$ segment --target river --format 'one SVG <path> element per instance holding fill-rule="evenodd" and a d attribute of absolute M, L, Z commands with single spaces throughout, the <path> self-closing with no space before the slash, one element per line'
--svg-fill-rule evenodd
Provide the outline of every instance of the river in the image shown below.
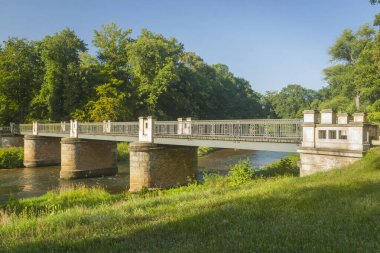
<path fill-rule="evenodd" d="M 89 186 L 99 186 L 104 188 L 111 193 L 119 193 L 127 190 L 129 186 L 129 162 L 118 163 L 119 172 L 117 175 L 109 177 L 93 178 L 70 180 L 59 180 L 60 166 L 54 166 L 35 168 L 0 169 L 0 204 L 8 200 L 10 195 L 14 198 L 24 198 L 38 196 L 42 195 L 48 191 L 63 188 L 69 188 L 80 185 Z M 289 154 L 284 152 L 257 151 L 222 149 L 199 158 L 198 163 L 198 173 L 200 177 L 204 171 L 215 172 L 223 174 L 227 174 L 230 167 L 241 159 L 249 157 L 253 166 L 260 167 L 279 159 Z"/>

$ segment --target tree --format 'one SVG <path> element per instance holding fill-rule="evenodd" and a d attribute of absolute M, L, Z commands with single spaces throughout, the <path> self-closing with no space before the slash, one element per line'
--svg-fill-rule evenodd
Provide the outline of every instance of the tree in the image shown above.
<path fill-rule="evenodd" d="M 341 36 L 336 40 L 335 44 L 331 47 L 329 52 L 332 61 L 337 62 L 334 66 L 324 69 L 325 79 L 330 85 L 331 91 L 333 96 L 340 96 L 342 95 L 350 99 L 354 99 L 358 102 L 363 90 L 361 89 L 364 80 L 362 75 L 358 69 L 359 64 L 363 65 L 363 52 L 367 50 L 373 42 L 375 33 L 374 29 L 368 25 L 361 26 L 355 33 L 349 29 L 344 30 Z M 358 59 L 360 59 L 361 63 L 357 64 Z"/>
<path fill-rule="evenodd" d="M 112 23 L 111 24 L 102 26 L 101 30 L 95 30 L 93 43 L 98 49 L 98 56 L 101 66 L 101 78 L 99 83 L 96 83 L 96 99 L 88 102 L 86 108 L 91 120 L 117 120 L 122 121 L 134 119 L 135 105 L 134 93 L 135 88 L 132 87 L 130 69 L 128 62 L 128 53 L 127 46 L 134 41 L 130 36 L 131 30 L 124 31 L 116 26 L 116 24 Z"/>
<path fill-rule="evenodd" d="M 4 48 L 0 52 L 0 124 L 9 124 L 9 122 L 23 123 L 28 115 L 31 101 L 39 87 L 38 81 L 40 72 L 40 67 L 39 58 L 37 53 L 35 43 L 23 39 L 11 38 L 4 42 Z"/>
<path fill-rule="evenodd" d="M 281 118 L 301 118 L 304 110 L 311 109 L 311 105 L 315 100 L 320 98 L 319 94 L 313 90 L 303 88 L 302 86 L 295 84 L 290 84 L 278 92 L 271 92 L 266 94 L 267 99 L 272 103 L 275 113 Z"/>
<path fill-rule="evenodd" d="M 169 89 L 167 88 L 179 81 L 178 68 L 180 54 L 183 52 L 183 45 L 177 42 L 177 40 L 173 38 L 168 39 L 159 34 L 155 34 L 145 29 L 143 29 L 135 42 L 128 45 L 129 64 L 130 64 L 132 72 L 134 86 L 137 87 L 137 94 L 139 99 L 140 113 L 155 114 L 159 116 L 164 114 L 160 109 L 158 105 L 158 99 Z"/>
<path fill-rule="evenodd" d="M 81 100 L 81 96 L 85 93 L 81 87 L 80 64 L 80 53 L 86 51 L 86 46 L 84 42 L 78 38 L 74 31 L 67 28 L 62 31 L 51 36 L 46 36 L 41 44 L 41 52 L 42 58 L 45 68 L 45 72 L 44 79 L 40 93 L 33 101 L 34 108 L 39 111 L 39 115 L 35 115 L 42 119 L 48 119 L 53 121 L 68 120 L 70 115 L 78 106 Z"/>

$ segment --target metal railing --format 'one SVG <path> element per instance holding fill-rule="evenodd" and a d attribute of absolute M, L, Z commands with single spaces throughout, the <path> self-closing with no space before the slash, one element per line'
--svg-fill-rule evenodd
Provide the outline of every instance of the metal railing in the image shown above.
<path fill-rule="evenodd" d="M 137 122 L 111 122 L 110 125 L 110 134 L 117 135 L 121 135 L 138 136 L 139 130 L 139 123 Z"/>
<path fill-rule="evenodd" d="M 79 123 L 78 126 L 78 134 L 86 134 L 97 135 L 104 134 L 103 127 L 103 123 L 101 122 L 97 122 L 93 123 Z"/>
<path fill-rule="evenodd" d="M 156 121 L 154 125 L 154 129 L 153 133 L 154 135 L 163 136 L 168 135 L 172 136 L 174 135 L 178 135 L 178 121 Z"/>
<path fill-rule="evenodd" d="M 30 135 L 33 131 L 33 124 L 19 124 L 18 126 L 17 133 L 30 133 Z"/>
<path fill-rule="evenodd" d="M 176 136 L 181 137 L 186 136 L 187 138 L 208 137 L 215 139 L 233 138 L 236 139 L 253 139 L 257 138 L 264 139 L 291 139 L 296 141 L 302 139 L 302 120 L 277 120 L 266 119 L 264 120 L 199 120 L 188 122 L 182 122 L 184 127 L 186 123 L 190 125 L 190 131 L 186 134 L 178 134 L 178 122 L 174 121 L 159 121 L 155 122 L 154 131 L 155 136 L 163 137 L 167 136 L 174 137 Z"/>
<path fill-rule="evenodd" d="M 0 129 L 0 134 L 10 134 L 11 132 L 11 127 L 9 126 L 1 126 Z"/>
<path fill-rule="evenodd" d="M 38 133 L 45 133 L 54 134 L 52 133 L 61 134 L 69 134 L 70 132 L 70 123 L 48 123 L 44 124 L 38 124 Z"/>
<path fill-rule="evenodd" d="M 155 121 L 153 125 L 153 136 L 160 138 L 177 138 L 200 139 L 250 141 L 287 142 L 297 142 L 302 140 L 302 119 L 288 119 L 284 120 L 280 119 L 257 119 L 255 120 L 198 120 L 182 122 L 176 121 Z M 138 136 L 139 132 L 139 122 L 109 122 L 104 122 L 86 123 L 78 122 L 77 128 L 79 136 L 82 134 L 87 135 L 108 135 L 131 136 Z M 61 135 L 70 133 L 70 123 L 46 123 L 48 124 L 38 123 L 38 134 Z M 21 124 L 16 126 L 17 132 L 23 134 L 33 134 L 33 124 Z M 9 127 L 2 127 L 0 131 L 8 131 Z"/>

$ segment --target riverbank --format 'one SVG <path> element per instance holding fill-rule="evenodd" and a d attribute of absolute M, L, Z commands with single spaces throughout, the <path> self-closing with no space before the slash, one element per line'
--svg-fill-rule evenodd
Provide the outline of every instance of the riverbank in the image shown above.
<path fill-rule="evenodd" d="M 144 192 L 136 194 L 127 193 L 111 195 L 100 189 L 83 189 L 63 191 L 59 193 L 50 193 L 41 197 L 23 200 L 14 204 L 14 209 L 9 212 L 2 212 L 0 218 L 0 248 L 14 252 L 183 252 L 378 252 L 380 248 L 379 218 L 380 208 L 380 147 L 370 151 L 365 158 L 346 168 L 318 174 L 303 178 L 288 176 L 255 179 L 239 186 L 220 183 L 193 184 L 188 186 L 164 191 Z"/>

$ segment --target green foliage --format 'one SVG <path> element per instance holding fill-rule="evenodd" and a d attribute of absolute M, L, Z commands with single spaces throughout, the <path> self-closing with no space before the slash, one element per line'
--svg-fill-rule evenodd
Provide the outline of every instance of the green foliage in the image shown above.
<path fill-rule="evenodd" d="M 251 180 L 253 175 L 255 174 L 254 169 L 251 165 L 250 158 L 245 158 L 247 159 L 241 160 L 236 164 L 232 166 L 228 175 L 228 177 L 229 185 L 234 186 L 238 186 L 243 184 L 246 183 Z"/>
<path fill-rule="evenodd" d="M 209 147 L 201 146 L 200 148 L 199 146 L 197 151 L 198 157 L 201 157 L 213 152 L 217 150 L 217 148 Z"/>
<path fill-rule="evenodd" d="M 344 30 L 342 34 L 330 49 L 331 58 L 336 64 L 324 70 L 326 80 L 329 84 L 329 88 L 331 92 L 331 96 L 326 99 L 321 107 L 331 104 L 336 106 L 338 110 L 343 109 L 351 113 L 357 111 L 366 111 L 370 105 L 380 98 L 380 84 L 379 77 L 380 56 L 379 32 L 375 32 L 374 28 L 368 25 L 364 25 L 355 32 L 349 29 Z"/>
<path fill-rule="evenodd" d="M 34 98 L 33 105 L 37 118 L 45 119 L 49 119 L 53 121 L 68 120 L 72 111 L 79 107 L 81 100 L 81 96 L 86 92 L 81 88 L 80 67 L 80 53 L 86 51 L 86 46 L 84 42 L 78 38 L 74 31 L 67 28 L 62 31 L 51 36 L 46 36 L 41 44 L 41 60 L 45 66 L 44 80 L 39 95 Z"/>
<path fill-rule="evenodd" d="M 118 142 L 117 145 L 118 161 L 128 161 L 129 159 L 129 146 L 127 142 Z"/>
<path fill-rule="evenodd" d="M 351 114 L 357 111 L 356 110 L 356 109 L 354 101 L 347 98 L 348 97 L 340 96 L 334 96 L 331 100 L 327 100 L 325 101 L 320 103 L 319 108 L 321 110 L 326 109 L 330 109 L 330 108 L 338 112 L 351 113 Z"/>
<path fill-rule="evenodd" d="M 228 178 L 218 173 L 203 172 L 203 185 L 204 185 L 208 187 L 223 187 L 228 186 Z"/>
<path fill-rule="evenodd" d="M 38 59 L 39 56 L 36 48 L 36 44 L 23 39 L 11 38 L 4 42 L 3 50 L 0 50 L 0 125 L 8 125 L 10 122 L 23 123 L 26 119 L 30 109 L 30 103 L 40 86 L 39 81 L 39 74 L 41 66 Z"/>
<path fill-rule="evenodd" d="M 23 156 L 24 158 L 23 148 L 13 147 L 9 148 L 0 148 L 0 169 L 3 168 L 19 168 L 23 167 Z"/>
<path fill-rule="evenodd" d="M 133 40 L 130 29 L 124 30 L 112 23 L 94 31 L 93 45 L 98 49 L 96 57 L 91 56 L 87 51 L 86 44 L 71 30 L 67 28 L 51 36 L 46 36 L 42 41 L 30 42 L 26 40 L 12 39 L 5 42 L 0 52 L 0 123 L 6 125 L 12 122 L 22 123 L 37 120 L 47 122 L 68 120 L 72 118 L 82 121 L 100 121 L 104 120 L 123 121 L 131 121 L 142 115 L 151 114 L 164 119 L 174 119 L 178 117 L 189 116 L 202 119 L 249 118 L 267 117 L 270 104 L 263 96 L 253 90 L 248 81 L 234 76 L 224 64 L 207 65 L 196 53 L 184 51 L 184 46 L 174 38 L 167 38 L 162 35 L 153 33 L 145 29 Z"/>
<path fill-rule="evenodd" d="M 168 190 L 142 194 L 134 194 L 128 193 L 111 195 L 100 189 L 81 189 L 50 193 L 41 197 L 21 200 L 16 203 L 3 205 L 0 214 L 0 248 L 6 252 L 178 252 L 353 252 L 378 252 L 380 248 L 378 235 L 379 213 L 380 194 L 378 190 L 380 185 L 380 149 L 373 149 L 360 161 L 346 168 L 313 175 L 306 177 L 284 177 L 262 180 L 253 180 L 239 187 L 225 187 L 225 185 L 193 185 Z"/>
<path fill-rule="evenodd" d="M 129 63 L 131 66 L 135 84 L 138 89 L 138 96 L 146 109 L 148 114 L 156 114 L 158 110 L 157 106 L 159 98 L 167 91 L 169 86 L 178 81 L 179 77 L 178 78 L 177 68 L 180 54 L 183 52 L 183 45 L 177 42 L 177 40 L 173 38 L 168 39 L 159 34 L 155 34 L 145 29 L 144 28 L 134 43 L 128 45 L 129 55 Z"/>
<path fill-rule="evenodd" d="M 370 106 L 368 112 L 369 110 L 368 117 L 369 121 L 373 122 L 374 123 L 380 123 L 380 99 L 377 100 L 377 101 Z"/>
<path fill-rule="evenodd" d="M 254 177 L 257 178 L 263 177 L 268 178 L 266 177 L 287 176 L 299 176 L 300 171 L 298 165 L 299 157 L 298 153 L 294 155 L 289 155 L 288 157 L 282 158 L 279 160 L 268 165 L 261 167 L 259 170 L 255 171 Z"/>
<path fill-rule="evenodd" d="M 275 113 L 278 117 L 283 118 L 302 118 L 304 110 L 311 109 L 312 103 L 320 98 L 319 94 L 312 90 L 303 88 L 302 86 L 294 84 L 290 84 L 278 92 L 267 92 L 266 96 L 272 105 Z"/>
<path fill-rule="evenodd" d="M 10 198 L 6 203 L 1 206 L 2 209 L 9 213 L 20 214 L 28 216 L 39 216 L 49 214 L 54 214 L 60 211 L 76 206 L 90 207 L 105 203 L 109 203 L 123 198 L 123 195 L 112 195 L 101 188 L 87 188 L 82 186 L 71 188 L 65 188 L 58 191 L 51 191 L 42 196 L 31 199 L 21 199 L 21 200 Z"/>

